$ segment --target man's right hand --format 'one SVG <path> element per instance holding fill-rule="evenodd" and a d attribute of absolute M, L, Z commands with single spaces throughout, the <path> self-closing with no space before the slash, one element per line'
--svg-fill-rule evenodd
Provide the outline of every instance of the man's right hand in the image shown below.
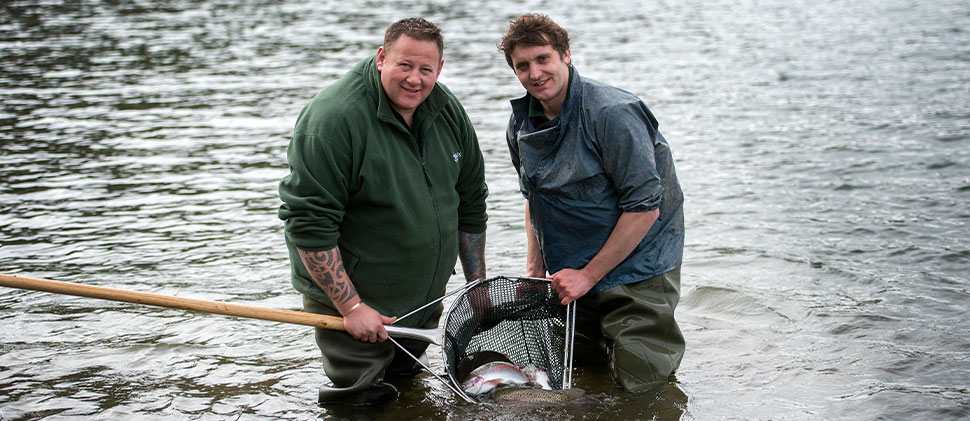
<path fill-rule="evenodd" d="M 354 338 L 363 342 L 368 342 L 372 343 L 385 341 L 388 336 L 384 325 L 393 323 L 397 317 L 388 317 L 381 314 L 366 304 L 361 303 L 361 305 L 344 318 L 344 325 L 347 332 Z"/>

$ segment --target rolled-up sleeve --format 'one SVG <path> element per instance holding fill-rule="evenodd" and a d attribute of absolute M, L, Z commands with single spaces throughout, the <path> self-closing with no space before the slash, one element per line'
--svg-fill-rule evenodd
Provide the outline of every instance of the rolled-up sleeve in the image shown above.
<path fill-rule="evenodd" d="M 625 212 L 643 212 L 659 208 L 664 189 L 656 164 L 654 144 L 657 133 L 657 122 L 647 108 L 640 102 L 615 104 L 605 111 L 603 118 L 597 119 L 596 132 L 604 170 L 612 181 L 618 193 L 620 209 Z"/>

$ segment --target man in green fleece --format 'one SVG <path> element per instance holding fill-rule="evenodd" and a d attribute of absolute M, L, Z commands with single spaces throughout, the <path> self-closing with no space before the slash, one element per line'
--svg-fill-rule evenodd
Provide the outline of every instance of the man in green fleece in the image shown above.
<path fill-rule="evenodd" d="M 475 131 L 458 99 L 437 79 L 443 66 L 443 41 L 440 28 L 421 18 L 407 18 L 388 26 L 382 47 L 313 98 L 300 113 L 287 151 L 290 174 L 281 181 L 279 191 L 283 203 L 278 216 L 285 221 L 285 237 L 291 263 L 292 285 L 303 294 L 305 311 L 343 317 L 347 332 L 316 328 L 315 339 L 322 353 L 325 372 L 332 383 L 320 387 L 318 401 L 376 405 L 398 397 L 397 389 L 385 380 L 416 375 L 421 366 L 386 340 L 385 324 L 442 296 L 459 257 L 467 281 L 485 278 L 484 252 L 486 219 L 484 164 Z M 435 328 L 443 309 L 440 303 L 397 321 L 397 326 Z M 428 343 L 397 339 L 412 355 L 422 355 Z"/>

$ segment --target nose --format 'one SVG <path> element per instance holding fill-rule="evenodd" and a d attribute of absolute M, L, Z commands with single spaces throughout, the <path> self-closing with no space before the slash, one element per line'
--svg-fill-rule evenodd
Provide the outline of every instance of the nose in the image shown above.
<path fill-rule="evenodd" d="M 420 82 L 420 76 L 417 70 L 413 70 L 409 72 L 408 73 L 405 79 L 409 84 L 419 84 Z"/>
<path fill-rule="evenodd" d="M 538 79 L 541 77 L 542 73 L 538 66 L 530 66 L 529 72 L 531 73 L 529 75 L 532 80 Z"/>

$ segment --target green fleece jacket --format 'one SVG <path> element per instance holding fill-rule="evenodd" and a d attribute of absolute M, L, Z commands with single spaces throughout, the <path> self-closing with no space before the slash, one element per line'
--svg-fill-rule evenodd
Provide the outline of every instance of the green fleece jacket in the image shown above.
<path fill-rule="evenodd" d="M 332 307 L 332 301 L 311 279 L 296 250 L 319 251 L 339 246 L 347 273 L 364 302 L 386 316 L 400 316 L 443 295 L 450 275 L 454 274 L 458 251 L 458 232 L 481 233 L 486 229 L 486 195 L 483 159 L 474 129 L 458 99 L 442 84 L 437 82 L 430 96 L 417 108 L 412 131 L 395 114 L 381 84 L 373 55 L 357 64 L 352 70 L 315 96 L 299 115 L 287 152 L 290 174 L 282 180 L 278 189 L 283 203 L 278 214 L 285 223 L 285 237 L 291 263 L 291 283 L 300 292 Z M 430 316 L 430 309 L 400 321 L 403 326 L 419 326 Z"/>

